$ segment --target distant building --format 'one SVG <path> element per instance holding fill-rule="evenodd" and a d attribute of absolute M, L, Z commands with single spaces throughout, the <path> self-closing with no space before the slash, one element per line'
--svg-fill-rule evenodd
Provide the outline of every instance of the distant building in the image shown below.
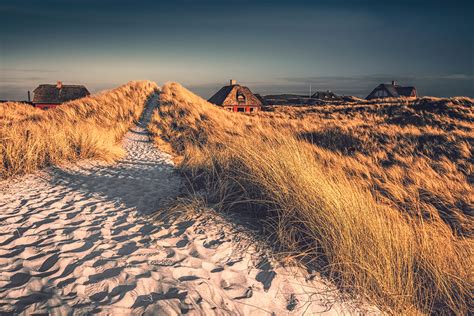
<path fill-rule="evenodd" d="M 42 84 L 37 87 L 33 92 L 34 93 L 33 102 L 34 106 L 40 108 L 44 109 L 53 108 L 63 103 L 70 101 L 88 96 L 90 93 L 85 86 L 81 85 L 63 85 L 61 81 L 58 81 L 56 85 L 52 84 Z"/>
<path fill-rule="evenodd" d="M 229 111 L 238 112 L 247 112 L 247 113 L 260 111 L 262 106 L 262 101 L 252 93 L 248 87 L 242 86 L 237 84 L 235 80 L 230 80 L 230 84 L 221 88 L 221 89 L 208 100 L 209 102 L 220 106 Z"/>
<path fill-rule="evenodd" d="M 334 101 L 341 100 L 343 99 L 331 91 L 327 90 L 328 91 L 319 91 L 315 93 L 311 96 L 311 98 L 316 99 L 328 101 Z"/>
<path fill-rule="evenodd" d="M 366 98 L 368 100 L 372 99 L 385 98 L 413 97 L 417 97 L 417 92 L 415 87 L 404 87 L 397 85 L 395 81 L 390 84 L 381 84 L 374 89 Z"/>

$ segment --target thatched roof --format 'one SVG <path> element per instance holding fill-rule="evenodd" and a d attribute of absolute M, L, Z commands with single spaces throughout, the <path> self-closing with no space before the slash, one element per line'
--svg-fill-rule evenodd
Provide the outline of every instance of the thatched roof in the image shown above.
<path fill-rule="evenodd" d="M 402 97 L 417 97 L 416 88 L 411 86 L 405 87 L 397 85 L 392 83 L 393 84 L 381 84 L 374 89 L 366 98 L 366 99 L 370 99 L 379 98 L 375 94 L 377 91 L 384 90 L 389 94 L 385 97 L 395 97 L 393 98 Z"/>
<path fill-rule="evenodd" d="M 406 96 L 404 97 L 416 96 L 416 91 L 415 87 L 406 87 L 396 86 L 397 94 L 398 92 L 399 96 Z"/>
<path fill-rule="evenodd" d="M 258 106 L 262 106 L 262 102 L 252 93 L 248 87 L 243 86 L 236 84 L 222 87 L 221 89 L 208 100 L 211 103 L 222 106 L 226 105 L 230 106 L 235 105 L 243 105 Z M 240 101 L 239 103 L 238 97 L 240 100 L 244 100 L 244 102 Z"/>
<path fill-rule="evenodd" d="M 260 102 L 263 104 L 261 105 L 266 105 L 266 101 L 265 101 L 264 97 L 263 97 L 259 94 L 254 94 L 257 99 L 261 101 Z"/>
<path fill-rule="evenodd" d="M 313 98 L 323 100 L 337 100 L 341 99 L 340 97 L 333 92 L 331 91 L 319 91 L 315 93 L 310 97 Z"/>
<path fill-rule="evenodd" d="M 34 93 L 33 103 L 38 104 L 59 104 L 91 95 L 85 86 L 81 85 L 65 85 L 45 84 L 41 84 L 33 91 Z"/>

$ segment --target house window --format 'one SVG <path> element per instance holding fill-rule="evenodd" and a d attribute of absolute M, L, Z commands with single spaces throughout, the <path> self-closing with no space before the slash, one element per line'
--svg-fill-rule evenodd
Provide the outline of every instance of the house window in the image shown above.
<path fill-rule="evenodd" d="M 375 96 L 378 97 L 386 97 L 387 95 L 386 91 L 384 90 L 378 90 L 377 92 L 376 90 Z"/>
<path fill-rule="evenodd" d="M 237 100 L 239 104 L 245 104 L 246 102 L 246 100 L 245 95 L 244 95 L 240 93 L 238 93 L 237 96 Z"/>
<path fill-rule="evenodd" d="M 238 107 L 237 110 L 237 112 L 245 112 L 245 108 L 243 107 Z"/>

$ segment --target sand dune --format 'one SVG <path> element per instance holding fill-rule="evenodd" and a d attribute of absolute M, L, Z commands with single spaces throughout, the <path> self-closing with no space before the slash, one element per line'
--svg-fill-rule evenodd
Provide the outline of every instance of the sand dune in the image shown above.
<path fill-rule="evenodd" d="M 297 267 L 280 267 L 271 257 L 271 253 L 261 250 L 248 234 L 226 219 L 211 212 L 200 214 L 186 220 L 153 221 L 148 215 L 163 207 L 163 203 L 179 194 L 182 181 L 174 169 L 171 157 L 154 147 L 145 128 L 157 100 L 155 99 L 148 105 L 140 122 L 126 134 L 123 144 L 128 156 L 116 164 L 110 165 L 92 161 L 51 169 L 21 178 L 12 183 L 0 183 L 0 312 L 26 314 L 47 312 L 55 315 L 96 313 L 121 315 L 126 314 L 155 314 L 166 315 L 185 314 L 251 315 L 282 314 L 350 314 L 358 312 L 350 303 L 342 303 L 333 286 Z"/>

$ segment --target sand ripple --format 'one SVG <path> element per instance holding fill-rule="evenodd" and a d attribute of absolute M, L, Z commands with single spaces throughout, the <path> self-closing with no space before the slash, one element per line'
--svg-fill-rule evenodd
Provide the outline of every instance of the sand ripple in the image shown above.
<path fill-rule="evenodd" d="M 307 273 L 297 268 L 279 267 L 253 246 L 252 241 L 223 218 L 213 214 L 203 214 L 189 220 L 157 224 L 149 219 L 146 215 L 162 207 L 164 201 L 178 195 L 182 179 L 175 173 L 171 157 L 154 147 L 145 128 L 152 110 L 157 103 L 156 98 L 148 106 L 141 121 L 129 131 L 124 140 L 127 156 L 117 164 L 107 165 L 96 162 L 82 162 L 76 165 L 53 169 L 24 177 L 0 190 L 0 312 L 26 314 L 39 313 L 84 315 L 89 313 L 114 314 L 160 314 L 164 315 L 189 314 L 203 315 L 280 314 L 309 312 L 313 313 L 351 313 L 351 307 L 338 301 L 335 289 L 317 278 L 308 281 Z"/>

